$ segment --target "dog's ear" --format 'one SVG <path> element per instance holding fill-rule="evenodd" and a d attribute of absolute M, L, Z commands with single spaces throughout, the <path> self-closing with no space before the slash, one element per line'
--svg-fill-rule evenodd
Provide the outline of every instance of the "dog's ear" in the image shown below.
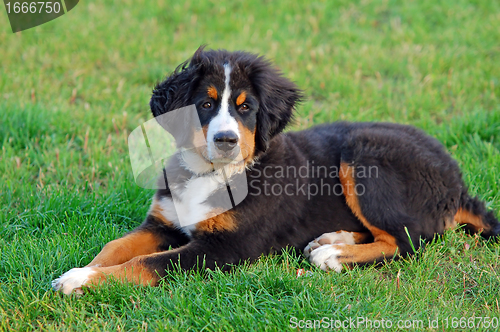
<path fill-rule="evenodd" d="M 153 90 L 152 96 L 150 100 L 150 107 L 152 112 L 159 124 L 175 138 L 178 147 L 184 147 L 189 148 L 192 143 L 191 137 L 196 123 L 192 109 L 186 106 L 190 106 L 192 94 L 203 74 L 204 46 L 201 46 L 195 53 L 191 59 L 178 66 L 172 74 L 163 81 L 157 84 Z M 171 111 L 178 110 L 174 112 Z"/>
<path fill-rule="evenodd" d="M 303 99 L 303 92 L 292 82 L 283 76 L 282 72 L 262 57 L 258 57 L 248 65 L 245 69 L 259 98 L 259 109 L 257 114 L 256 141 L 256 149 L 255 154 L 257 155 L 266 151 L 272 138 L 283 131 L 286 126 L 293 119 L 293 112 L 295 105 Z"/>
<path fill-rule="evenodd" d="M 150 107 L 152 112 L 155 117 L 173 110 L 183 107 L 188 106 L 193 92 L 199 80 L 203 74 L 203 54 L 204 46 L 201 46 L 195 53 L 191 59 L 178 66 L 172 74 L 163 81 L 157 84 L 153 90 L 152 96 L 150 100 Z"/>

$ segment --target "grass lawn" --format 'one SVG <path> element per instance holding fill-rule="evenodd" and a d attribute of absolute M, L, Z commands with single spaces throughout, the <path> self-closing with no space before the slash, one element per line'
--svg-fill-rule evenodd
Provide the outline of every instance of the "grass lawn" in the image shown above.
<path fill-rule="evenodd" d="M 470 191 L 485 200 L 489 208 L 500 211 L 500 1 L 368 1 L 322 1 L 318 2 L 256 1 L 94 1 L 86 0 L 62 17 L 44 25 L 13 35 L 4 9 L 0 13 L 0 330 L 74 330 L 153 331 L 304 330 L 308 320 L 372 320 L 374 324 L 390 321 L 395 332 L 402 323 L 411 330 L 455 331 L 454 323 L 480 324 L 480 317 L 489 317 L 490 327 L 478 330 L 494 330 L 500 319 L 500 243 L 449 231 L 412 257 L 378 267 L 357 268 L 340 274 L 323 272 L 310 266 L 302 256 L 289 252 L 238 267 L 232 273 L 208 272 L 172 272 L 160 288 L 142 288 L 130 285 L 109 284 L 78 297 L 53 293 L 49 282 L 70 268 L 87 265 L 107 242 L 136 227 L 145 217 L 153 191 L 141 189 L 134 184 L 126 146 L 127 133 L 151 117 L 148 104 L 153 85 L 205 43 L 211 48 L 241 49 L 267 55 L 307 92 L 308 99 L 298 109 L 294 130 L 337 119 L 357 121 L 389 121 L 415 125 L 436 136 L 459 162 Z M 312 270 L 312 275 L 297 278 L 296 269 Z M 359 330 L 369 329 L 368 323 L 359 325 Z"/>

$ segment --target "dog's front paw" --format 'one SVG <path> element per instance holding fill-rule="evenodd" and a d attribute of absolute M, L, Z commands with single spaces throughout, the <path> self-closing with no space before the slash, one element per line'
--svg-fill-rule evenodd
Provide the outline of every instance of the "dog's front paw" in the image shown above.
<path fill-rule="evenodd" d="M 322 245 L 312 250 L 309 255 L 309 261 L 323 270 L 333 270 L 340 273 L 342 269 L 342 265 L 339 259 L 342 253 L 341 248 L 343 244 L 337 245 Z"/>
<path fill-rule="evenodd" d="M 316 249 L 324 245 L 331 244 L 351 244 L 351 245 L 355 244 L 354 238 L 351 232 L 341 231 L 337 231 L 339 232 L 325 233 L 319 237 L 310 242 L 304 249 L 304 254 L 308 259 L 312 252 Z"/>
<path fill-rule="evenodd" d="M 83 292 L 81 288 L 84 285 L 89 281 L 90 277 L 96 273 L 98 273 L 91 267 L 86 267 L 82 268 L 74 268 L 68 271 L 62 275 L 58 278 L 52 281 L 52 286 L 55 291 L 62 291 L 64 294 L 69 295 L 74 291 L 78 294 L 82 294 Z"/>

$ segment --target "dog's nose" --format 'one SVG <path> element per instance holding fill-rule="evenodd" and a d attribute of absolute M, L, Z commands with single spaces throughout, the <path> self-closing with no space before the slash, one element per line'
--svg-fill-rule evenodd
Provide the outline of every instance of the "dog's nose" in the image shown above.
<path fill-rule="evenodd" d="M 218 149 L 222 151 L 227 152 L 235 148 L 238 142 L 238 137 L 236 133 L 232 131 L 225 131 L 221 132 L 218 132 L 218 133 L 214 135 L 214 143 L 217 148 Z"/>

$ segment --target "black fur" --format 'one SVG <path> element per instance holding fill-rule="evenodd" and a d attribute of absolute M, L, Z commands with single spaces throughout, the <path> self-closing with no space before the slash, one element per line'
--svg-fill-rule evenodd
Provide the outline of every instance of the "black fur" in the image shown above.
<path fill-rule="evenodd" d="M 249 121 L 248 127 L 252 129 L 256 126 L 256 156 L 266 151 L 271 138 L 279 134 L 292 119 L 292 113 L 296 104 L 302 100 L 303 96 L 301 91 L 295 84 L 283 77 L 282 72 L 264 58 L 247 52 L 230 52 L 223 50 L 213 50 L 205 51 L 204 47 L 200 47 L 190 60 L 180 65 L 169 77 L 154 88 L 150 103 L 151 110 L 155 117 L 170 111 L 195 103 L 194 96 L 200 86 L 200 81 L 205 77 L 209 77 L 208 81 L 217 85 L 223 85 L 220 65 L 226 62 L 230 62 L 237 65 L 232 76 L 241 81 L 235 83 L 255 92 L 257 100 L 255 119 Z M 203 125 L 204 116 L 201 112 L 199 115 Z"/>
<path fill-rule="evenodd" d="M 364 232 L 368 231 L 347 205 L 345 195 L 331 191 L 312 194 L 311 188 L 341 188 L 339 176 L 333 170 L 340 170 L 341 162 L 354 166 L 356 183 L 365 190 L 358 196 L 360 209 L 372 226 L 384 231 L 396 239 L 400 254 L 407 254 L 420 246 L 420 239 L 429 239 L 445 230 L 446 225 L 451 222 L 460 208 L 480 217 L 488 228 L 482 235 L 495 236 L 500 233 L 500 224 L 492 212 L 486 210 L 483 203 L 467 194 L 458 166 L 438 141 L 413 127 L 386 123 L 353 123 L 341 122 L 324 125 L 300 132 L 281 133 L 292 118 L 293 109 L 302 97 L 301 91 L 264 58 L 244 52 L 208 51 L 200 48 L 189 61 L 178 67 L 172 75 L 155 87 L 150 104 L 155 116 L 192 104 L 201 105 L 208 84 L 220 87 L 222 64 L 229 61 L 236 66 L 233 78 L 236 85 L 249 91 L 252 110 L 245 115 L 232 111 L 235 117 L 249 128 L 256 130 L 255 145 L 257 160 L 253 166 L 245 170 L 249 186 L 249 192 L 246 198 L 230 212 L 236 224 L 235 230 L 193 230 L 190 238 L 174 227 L 160 226 L 155 218 L 149 216 L 140 228 L 150 230 L 163 239 L 162 248 L 171 245 L 180 249 L 144 258 L 145 266 L 162 276 L 177 263 L 184 269 L 196 267 L 204 260 L 204 267 L 213 268 L 217 266 L 223 268 L 291 246 L 301 250 L 312 240 L 324 233 L 338 231 Z M 280 169 L 308 170 L 307 176 L 279 173 Z M 156 199 L 172 198 L 169 188 L 157 192 Z M 211 119 L 205 113 L 199 112 L 202 125 Z M 377 173 L 362 176 L 360 172 L 370 168 Z M 286 189 L 286 193 L 276 193 L 277 188 Z"/>
<path fill-rule="evenodd" d="M 471 197 L 467 192 L 465 189 L 462 193 L 460 200 L 460 207 L 470 212 L 474 215 L 481 216 L 485 224 L 491 227 L 480 234 L 484 237 L 487 238 L 498 236 L 500 233 L 500 224 L 494 215 L 493 211 L 488 211 L 485 206 L 483 202 L 476 197 Z M 473 233 L 476 231 L 473 229 L 469 229 L 466 225 L 465 229 Z"/>

